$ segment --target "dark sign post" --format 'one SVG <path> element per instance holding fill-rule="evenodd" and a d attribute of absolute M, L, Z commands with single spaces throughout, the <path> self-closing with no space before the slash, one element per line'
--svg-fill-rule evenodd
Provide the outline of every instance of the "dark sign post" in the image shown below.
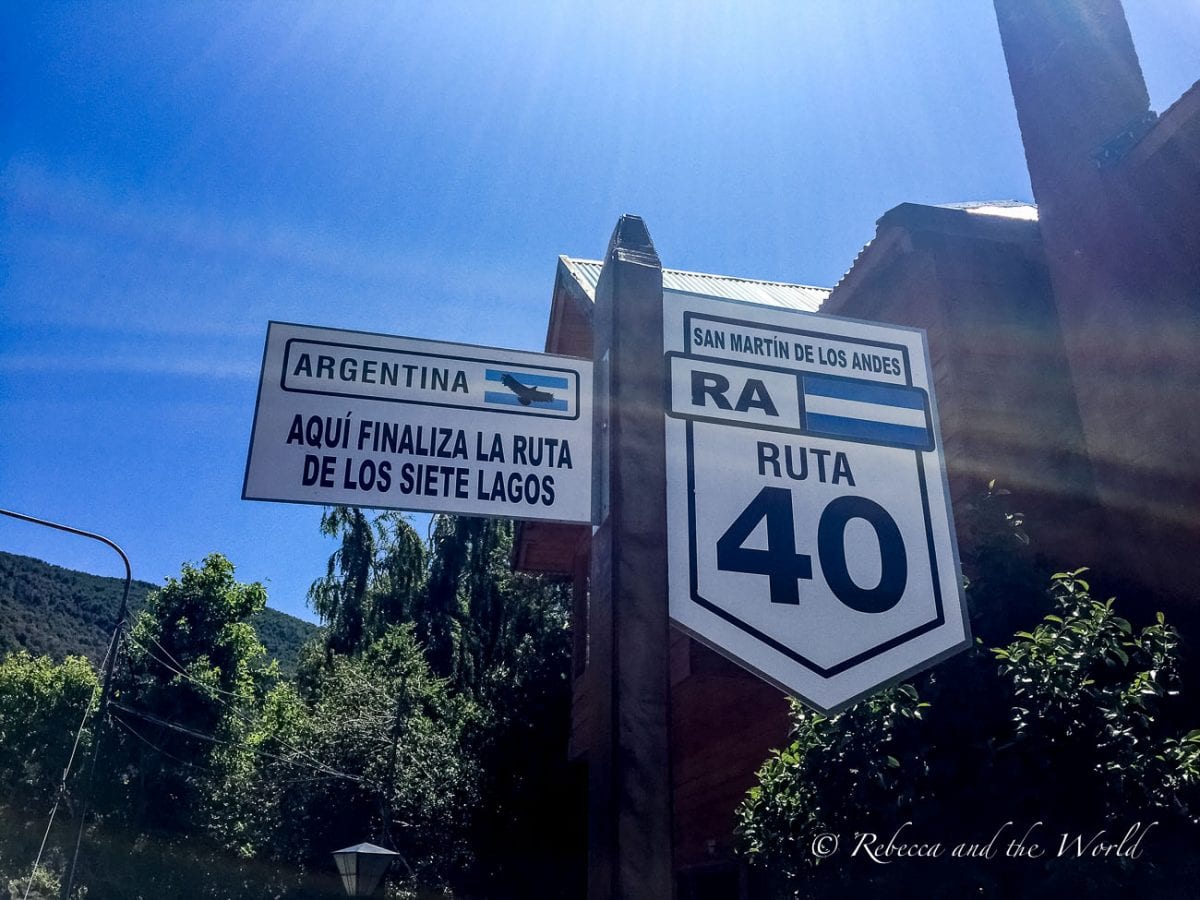
<path fill-rule="evenodd" d="M 590 900 L 663 900 L 672 896 L 672 837 L 669 732 L 669 653 L 663 405 L 665 375 L 662 360 L 663 293 L 661 264 L 642 219 L 623 215 L 614 230 L 596 292 L 594 315 L 594 361 L 597 386 L 594 486 L 597 525 L 592 542 L 588 656 L 598 718 L 595 741 L 589 755 L 589 896 Z"/>

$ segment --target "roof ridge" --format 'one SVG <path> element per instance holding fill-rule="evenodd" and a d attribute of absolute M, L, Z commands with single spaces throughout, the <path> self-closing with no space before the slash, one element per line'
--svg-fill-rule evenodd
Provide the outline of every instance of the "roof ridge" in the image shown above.
<path fill-rule="evenodd" d="M 829 292 L 832 288 L 800 283 L 779 280 L 752 278 L 741 276 L 734 276 L 715 273 L 705 273 L 668 267 L 664 266 L 662 271 L 682 275 L 690 275 L 702 278 L 712 278 L 730 281 L 737 281 L 752 284 L 775 285 L 792 288 L 800 288 L 811 290 Z M 563 258 L 572 263 L 582 263 L 602 266 L 604 261 L 572 257 L 563 254 Z"/>

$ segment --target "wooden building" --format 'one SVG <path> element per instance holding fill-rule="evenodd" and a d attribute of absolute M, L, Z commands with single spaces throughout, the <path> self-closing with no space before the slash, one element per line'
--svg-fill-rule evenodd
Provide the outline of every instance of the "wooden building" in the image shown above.
<path fill-rule="evenodd" d="M 833 290 L 663 270 L 663 287 L 927 329 L 952 496 L 955 504 L 996 477 L 1019 497 L 1044 554 L 1069 566 L 1091 565 L 1145 615 L 1164 607 L 1193 646 L 1200 637 L 1196 587 L 1200 582 L 1200 220 L 1200 83 L 1160 115 L 1153 113 L 1119 0 L 994 0 L 1037 207 L 1015 203 L 972 203 L 941 207 L 902 203 L 879 218 L 875 235 Z M 770 749 L 787 740 L 787 702 L 779 692 L 676 631 L 670 633 L 670 720 L 673 850 L 678 900 L 745 897 L 746 885 L 732 854 L 732 812 Z M 521 569 L 572 576 L 575 584 L 574 709 L 569 753 L 584 765 L 597 741 L 595 691 L 588 663 L 588 585 L 590 528 L 525 523 L 515 559 Z M 593 353 L 592 308 L 601 263 L 560 257 L 545 350 L 590 359 Z M 1199 671 L 1192 648 L 1192 692 Z"/>

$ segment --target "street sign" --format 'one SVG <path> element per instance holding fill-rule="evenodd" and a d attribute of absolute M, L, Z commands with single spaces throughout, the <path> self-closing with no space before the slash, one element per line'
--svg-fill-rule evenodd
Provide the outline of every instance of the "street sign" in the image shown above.
<path fill-rule="evenodd" d="M 587 523 L 591 517 L 591 362 L 550 355 L 270 322 L 243 492 L 243 499 L 351 505 L 482 516 Z"/>
<path fill-rule="evenodd" d="M 967 647 L 969 638 L 924 332 L 668 291 L 664 293 L 664 345 L 668 384 L 666 431 L 670 617 L 688 633 L 820 710 L 833 711 L 885 684 Z"/>

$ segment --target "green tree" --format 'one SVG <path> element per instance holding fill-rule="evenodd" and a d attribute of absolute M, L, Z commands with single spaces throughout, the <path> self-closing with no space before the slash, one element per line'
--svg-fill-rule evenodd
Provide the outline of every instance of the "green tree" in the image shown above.
<path fill-rule="evenodd" d="M 261 586 L 236 583 L 233 565 L 215 553 L 199 567 L 185 565 L 180 576 L 149 596 L 126 636 L 117 662 L 106 728 L 97 739 L 98 775 L 76 886 L 92 900 L 145 897 L 210 898 L 256 895 L 247 886 L 254 883 L 242 861 L 221 854 L 218 841 L 223 831 L 222 809 L 214 800 L 227 780 L 246 768 L 253 757 L 244 742 L 260 696 L 276 674 L 248 619 L 263 609 L 266 595 Z M 21 691 L 28 699 L 33 682 L 58 692 L 58 678 L 77 695 L 67 723 L 50 716 L 26 727 L 26 740 L 45 727 L 60 731 L 59 743 L 73 736 L 84 704 L 94 691 L 95 677 L 86 663 L 70 659 L 59 668 L 18 659 L 10 675 L 20 671 Z M 50 885 L 61 873 L 66 848 L 55 848 L 53 835 L 43 882 Z M 46 766 L 61 767 L 61 753 L 18 746 L 14 738 L 13 751 L 43 756 Z M 77 817 L 79 808 L 72 802 L 63 811 Z M 75 834 L 68 821 L 63 831 Z"/>
<path fill-rule="evenodd" d="M 377 549 L 365 613 L 365 631 L 368 639 L 373 640 L 383 636 L 391 626 L 414 621 L 425 583 L 427 555 L 425 544 L 405 516 L 394 512 L 384 512 L 374 522 Z"/>
<path fill-rule="evenodd" d="M 37 855 L 49 811 L 56 805 L 65 768 L 74 757 L 65 803 L 58 807 L 60 824 L 67 820 L 91 746 L 93 720 L 81 731 L 85 710 L 94 711 L 98 685 L 96 675 L 87 659 L 69 656 L 59 665 L 46 656 L 32 657 L 23 650 L 0 661 L 0 874 L 0 896 L 6 883 L 18 898 L 31 886 L 30 897 L 56 897 L 63 857 L 52 844 L 30 884 L 31 866 Z"/>
<path fill-rule="evenodd" d="M 436 674 L 451 678 L 458 689 L 480 697 L 492 681 L 509 679 L 533 644 L 560 660 L 566 651 L 567 591 L 563 584 L 516 573 L 510 566 L 516 530 L 512 521 L 455 516 L 438 516 L 434 522 L 426 592 L 415 616 L 418 637 Z M 548 639 L 553 647 L 540 647 Z"/>
<path fill-rule="evenodd" d="M 208 827 L 210 810 L 207 801 L 213 786 L 226 773 L 246 764 L 244 741 L 258 699 L 276 672 L 248 619 L 265 608 L 266 594 L 261 585 L 237 583 L 233 565 L 220 554 L 211 554 L 199 568 L 184 564 L 181 575 L 151 595 L 130 629 L 127 652 L 114 683 L 114 715 L 121 739 L 117 753 L 123 767 L 121 779 L 114 785 L 122 801 L 112 809 L 123 810 L 133 828 L 175 832 Z"/>
<path fill-rule="evenodd" d="M 582 869 L 582 785 L 565 760 L 570 701 L 568 612 L 569 594 L 564 584 L 513 572 L 511 564 L 515 527 L 508 521 L 449 516 L 435 517 L 427 551 L 404 518 L 388 513 L 376 518 L 369 543 L 361 520 L 348 510 L 327 514 L 325 521 L 343 540 L 330 562 L 324 579 L 314 585 L 310 597 L 335 597 L 340 606 L 322 606 L 327 636 L 306 650 L 297 682 L 309 716 L 316 713 L 343 671 L 354 671 L 353 657 L 375 658 L 395 622 L 404 623 L 433 677 L 444 680 L 447 693 L 475 711 L 461 749 L 478 773 L 472 783 L 480 801 L 455 813 L 471 851 L 455 869 L 456 883 L 493 897 L 546 895 L 548 883 L 564 897 L 579 893 L 574 873 Z M 335 636 L 340 621 L 333 611 L 351 606 L 360 611 L 363 625 L 355 642 Z M 328 834 L 338 829 L 327 822 L 314 824 L 315 833 Z M 366 767 L 369 753 L 356 753 L 357 771 Z M 439 842 L 442 859 L 451 844 L 448 838 Z M 427 862 L 424 869 L 437 872 L 439 863 Z M 323 816 L 329 813 L 320 802 L 313 808 Z M 351 559 L 360 561 L 357 569 L 345 563 Z M 307 734 L 305 744 L 319 739 Z M 429 809 L 420 814 L 431 822 Z"/>
<path fill-rule="evenodd" d="M 58 791 L 63 771 L 75 748 L 75 738 L 83 722 L 84 713 L 96 700 L 97 677 L 89 662 L 81 657 L 68 657 L 59 665 L 46 656 L 33 657 L 24 650 L 0 660 L 0 792 L 4 802 L 52 799 Z M 86 729 L 76 759 L 83 760 L 90 743 L 90 729 Z"/>
<path fill-rule="evenodd" d="M 569 587 L 560 582 L 514 572 L 511 564 L 516 527 L 509 521 L 443 516 L 435 519 L 427 597 L 417 624 L 433 669 L 451 679 L 459 693 L 476 699 L 483 712 L 477 751 L 481 769 L 481 800 L 472 817 L 472 842 L 476 862 L 470 884 L 474 891 L 493 897 L 576 897 L 582 889 L 577 878 L 583 867 L 585 797 L 583 783 L 567 761 L 570 697 Z"/>
<path fill-rule="evenodd" d="M 325 576 L 312 584 L 308 596 L 310 604 L 325 626 L 322 636 L 327 661 L 336 653 L 344 654 L 357 652 L 384 634 L 391 625 L 412 621 L 424 586 L 426 563 L 426 548 L 408 520 L 400 513 L 386 512 L 371 520 L 359 508 L 338 506 L 327 509 L 320 520 L 322 533 L 340 539 L 340 546 L 328 560 Z M 308 659 L 305 664 L 311 669 L 314 660 Z"/>
<path fill-rule="evenodd" d="M 363 640 L 366 615 L 365 600 L 370 583 L 375 556 L 375 533 L 363 510 L 356 507 L 335 506 L 327 509 L 322 515 L 320 527 L 323 534 L 340 540 L 340 545 L 328 561 L 326 575 L 311 586 L 308 596 L 310 604 L 325 626 L 327 653 L 349 653 L 358 648 Z"/>
<path fill-rule="evenodd" d="M 427 618 L 429 622 L 431 662 L 445 667 L 444 674 L 453 676 L 459 688 L 478 693 L 487 674 L 502 666 L 520 638 L 507 628 L 519 603 L 512 595 L 513 574 L 509 565 L 513 536 L 513 524 L 509 521 L 462 517 L 440 516 L 435 525 Z M 454 637 L 453 645 L 444 652 L 438 651 L 440 641 L 433 623 L 443 618 L 451 625 L 444 632 Z"/>
<path fill-rule="evenodd" d="M 412 881 L 428 887 L 448 883 L 471 865 L 467 826 L 478 801 L 478 762 L 471 751 L 479 714 L 473 703 L 450 692 L 445 681 L 433 676 L 409 626 L 394 626 L 358 655 L 336 655 L 324 670 L 309 703 L 287 683 L 270 692 L 249 741 L 260 757 L 256 773 L 231 787 L 238 804 L 244 849 L 310 868 L 328 867 L 331 850 L 366 840 L 396 848 L 405 858 L 401 873 L 411 873 Z"/>
<path fill-rule="evenodd" d="M 1068 809 L 1084 818 L 1107 819 L 1132 810 L 1158 811 L 1200 823 L 1200 728 L 1178 738 L 1162 714 L 1167 703 L 1179 695 L 1179 635 L 1158 612 L 1155 623 L 1139 630 L 1114 612 L 1114 600 L 1094 601 L 1082 570 L 1053 575 L 1052 589 L 1056 610 L 1030 632 L 1017 632 L 1011 644 L 991 651 L 999 662 L 999 675 L 1011 685 L 1014 750 L 1054 746 L 1052 757 L 1027 753 L 1040 768 L 1039 804 Z M 1057 759 L 1088 760 L 1088 766 L 1052 768 Z"/>
<path fill-rule="evenodd" d="M 485 558 L 487 554 L 480 551 L 489 540 L 485 531 L 487 520 L 450 516 L 436 516 L 434 521 L 431 543 L 431 556 L 425 594 L 415 616 L 418 637 L 434 672 L 445 677 L 452 677 L 456 673 L 459 651 L 462 646 L 461 627 L 465 618 L 464 575 L 469 575 L 469 560 Z"/>
<path fill-rule="evenodd" d="M 586 864 L 586 788 L 580 771 L 572 767 L 567 757 L 571 702 L 569 610 L 569 593 L 565 585 L 509 572 L 503 584 L 504 619 L 476 692 L 486 717 L 480 745 L 482 800 L 474 816 L 472 844 L 476 854 L 476 890 L 491 898 L 576 897 L 585 892 L 580 879 Z"/>

